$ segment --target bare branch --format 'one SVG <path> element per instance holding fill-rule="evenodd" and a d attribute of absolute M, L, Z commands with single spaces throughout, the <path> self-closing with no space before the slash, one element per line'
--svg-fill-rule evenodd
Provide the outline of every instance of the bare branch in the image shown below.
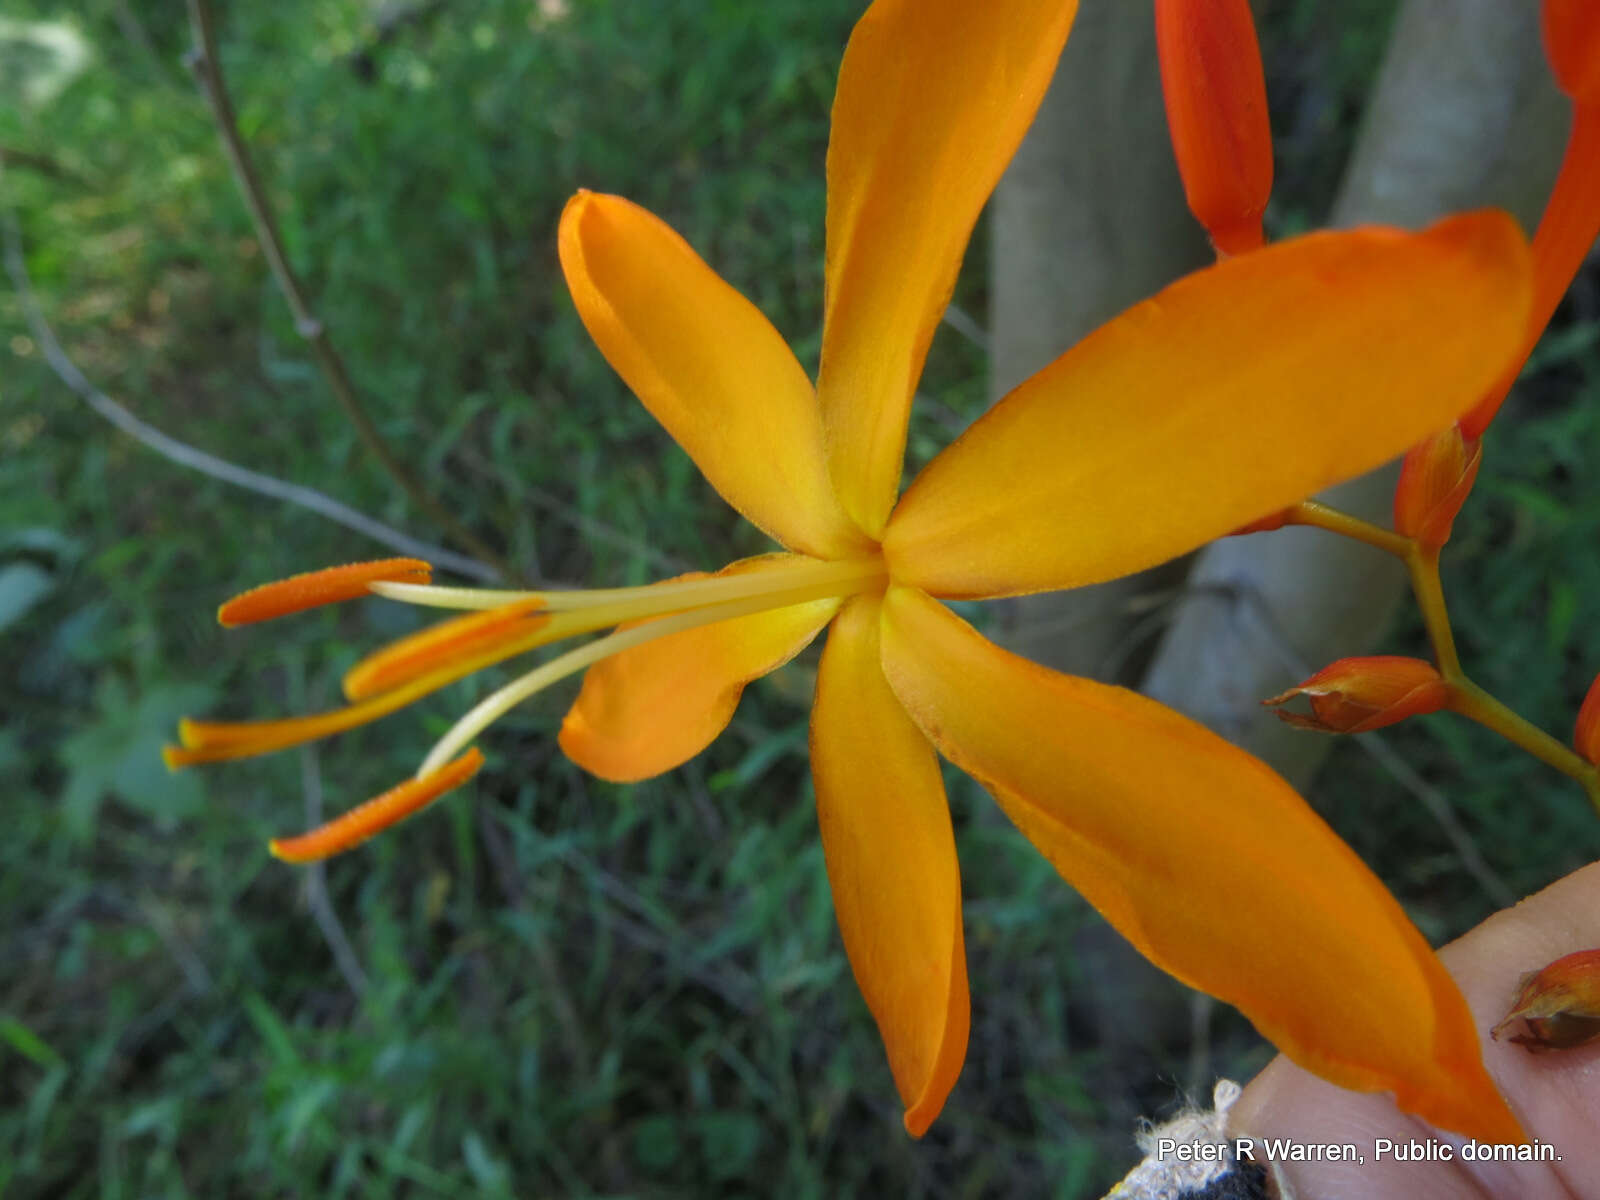
<path fill-rule="evenodd" d="M 14 212 L 8 205 L 0 210 L 0 228 L 3 232 L 5 264 L 26 323 L 53 372 L 98 415 L 129 436 L 174 463 L 243 489 L 309 510 L 397 552 L 430 561 L 438 567 L 485 583 L 500 580 L 500 571 L 477 560 L 416 539 L 346 505 L 320 491 L 249 470 L 176 439 L 149 424 L 95 387 L 63 350 L 37 302 L 23 256 L 20 232 Z"/>
<path fill-rule="evenodd" d="M 363 443 L 408 497 L 455 541 L 478 558 L 495 565 L 502 576 L 516 575 L 500 557 L 433 498 L 397 457 L 365 411 L 341 357 L 329 338 L 326 327 L 312 312 L 286 256 L 276 222 L 240 134 L 217 54 L 210 0 L 189 0 L 189 13 L 196 44 L 187 61 L 208 104 L 271 271 L 291 311 L 297 332 L 309 345 L 329 387 Z"/>

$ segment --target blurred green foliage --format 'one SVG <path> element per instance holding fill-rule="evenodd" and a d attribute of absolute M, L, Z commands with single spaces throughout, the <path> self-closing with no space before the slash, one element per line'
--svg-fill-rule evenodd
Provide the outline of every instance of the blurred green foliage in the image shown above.
<path fill-rule="evenodd" d="M 342 528 L 184 472 L 102 425 L 44 365 L 12 294 L 0 292 L 0 666 L 0 775 L 15 782 L 0 859 L 0 1186 L 3 1195 L 1095 1195 L 1128 1163 L 1130 1118 L 1173 1103 L 1173 1082 L 1259 1066 L 1268 1052 L 1231 1013 L 1214 1015 L 1209 1048 L 1096 993 L 1104 930 L 966 780 L 950 779 L 963 860 L 974 1011 L 972 1054 L 945 1115 L 922 1144 L 907 1140 L 882 1050 L 839 947 L 808 795 L 805 701 L 814 655 L 750 691 L 729 733 L 679 772 L 633 789 L 595 783 L 553 749 L 565 694 L 542 697 L 496 726 L 488 768 L 471 790 L 321 874 L 287 870 L 263 844 L 407 775 L 432 736 L 489 684 L 471 680 L 409 713 L 310 750 L 168 777 L 156 754 L 179 712 L 266 716 L 333 704 L 342 669 L 416 616 L 374 601 L 225 635 L 210 618 L 217 601 L 245 584 L 376 552 Z M 815 363 L 821 298 L 823 159 L 836 63 L 860 0 L 478 0 L 374 10 L 356 0 L 290 0 L 221 11 L 222 59 L 296 266 L 385 433 L 460 516 L 538 578 L 621 586 L 763 549 L 621 386 L 582 331 L 559 279 L 553 235 L 562 204 L 577 186 L 623 192 L 669 219 Z M 42 307 L 85 372 L 162 429 L 253 468 L 310 485 L 428 537 L 340 420 L 270 283 L 204 109 L 179 62 L 188 40 L 180 5 L 89 0 L 71 10 L 24 0 L 7 14 L 74 30 L 91 59 L 50 98 L 0 107 L 0 144 L 44 159 L 5 171 Z M 1462 648 L 1485 682 L 1550 729 L 1563 729 L 1597 666 L 1599 502 L 1583 471 L 1597 451 L 1593 294 L 1497 439 L 1451 555 Z M 1600 840 L 1576 790 L 1472 728 L 1441 718 L 1397 731 L 1396 744 L 1449 798 L 1495 868 L 1524 891 L 1596 855 Z M 1426 815 L 1352 746 L 1329 769 L 1331 815 L 1437 937 L 1465 929 L 1489 907 Z M 936 343 L 911 439 L 913 461 L 931 456 L 983 401 L 982 351 L 947 330 Z M 1355 106 L 1381 41 L 1295 68 Z M 48 48 L 0 55 L 0 84 L 13 94 L 50 64 Z M 980 233 L 957 300 L 981 318 L 985 247 Z M 1337 138 L 1286 184 L 1338 172 Z"/>

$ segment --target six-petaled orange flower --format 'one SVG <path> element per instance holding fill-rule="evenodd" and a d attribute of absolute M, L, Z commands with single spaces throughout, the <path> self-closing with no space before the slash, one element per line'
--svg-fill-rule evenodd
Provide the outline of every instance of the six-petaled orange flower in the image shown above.
<path fill-rule="evenodd" d="M 246 724 L 184 722 L 173 765 L 256 754 L 371 720 L 480 667 L 581 632 L 615 630 L 549 661 L 480 702 L 425 758 L 415 790 L 385 796 L 347 831 L 353 841 L 472 772 L 471 740 L 508 707 L 564 676 L 588 669 L 559 739 L 572 759 L 608 780 L 652 777 L 694 756 L 726 726 L 745 684 L 790 659 L 826 628 L 810 731 L 818 819 L 845 950 L 884 1040 L 910 1132 L 921 1134 L 941 1108 L 964 1060 L 969 1014 L 960 884 L 938 753 L 979 779 L 1037 848 L 1145 955 L 1186 982 L 1238 1006 L 1293 1059 L 1346 1087 L 1393 1091 L 1402 1104 L 1438 1124 L 1500 1142 L 1520 1133 L 1484 1071 L 1468 1008 L 1422 937 L 1368 869 L 1272 770 L 1190 721 L 1132 692 L 1054 673 L 997 648 L 942 603 L 1079 586 L 1148 568 L 1385 460 L 1457 417 L 1498 374 L 1521 334 L 1530 289 L 1526 245 L 1503 214 L 1461 216 L 1418 236 L 1383 229 L 1316 235 L 1230 260 L 1178 283 L 1102 328 L 1010 394 L 900 491 L 908 405 L 978 212 L 1040 103 L 1075 9 L 1063 0 L 877 0 L 854 30 L 840 73 L 828 159 L 825 333 L 815 388 L 774 328 L 662 221 L 620 197 L 579 193 L 560 220 L 559 254 L 576 307 L 603 354 L 727 501 L 786 548 L 703 575 L 600 593 L 498 593 L 378 580 L 370 590 L 419 603 L 480 609 L 381 651 L 346 677 L 351 707 L 310 717 Z M 338 835 L 311 843 L 308 854 L 337 849 Z"/>

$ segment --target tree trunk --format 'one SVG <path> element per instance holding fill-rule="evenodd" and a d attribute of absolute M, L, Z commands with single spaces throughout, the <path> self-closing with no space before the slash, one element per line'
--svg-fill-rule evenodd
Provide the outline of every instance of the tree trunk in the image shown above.
<path fill-rule="evenodd" d="M 1566 104 L 1550 81 L 1539 39 L 1537 5 L 1499 0 L 1409 0 L 1403 7 L 1330 223 L 1339 227 L 1373 221 L 1418 228 L 1446 212 L 1495 204 L 1507 207 L 1531 229 L 1551 186 L 1564 142 Z M 1145 677 L 1144 691 L 1187 713 L 1269 762 L 1299 788 L 1307 784 L 1331 742 L 1293 730 L 1260 709 L 1259 700 L 1284 689 L 1335 658 L 1369 651 L 1386 626 L 1406 584 L 1399 563 L 1374 549 L 1316 530 L 1290 529 L 1217 542 L 1200 553 L 1177 615 Z M 1328 503 L 1387 525 L 1396 470 L 1393 466 L 1329 491 Z"/>
<path fill-rule="evenodd" d="M 996 399 L 1111 317 L 1212 257 L 1204 233 L 1187 211 L 1167 134 L 1155 59 L 1153 7 L 1147 0 L 1083 0 L 1060 67 L 1032 128 L 997 189 L 992 208 L 991 395 Z M 1018 600 L 1008 606 L 1008 644 L 1021 654 L 1068 672 L 1105 677 L 1138 625 L 1141 596 L 1163 585 L 1142 575 L 1095 587 Z"/>

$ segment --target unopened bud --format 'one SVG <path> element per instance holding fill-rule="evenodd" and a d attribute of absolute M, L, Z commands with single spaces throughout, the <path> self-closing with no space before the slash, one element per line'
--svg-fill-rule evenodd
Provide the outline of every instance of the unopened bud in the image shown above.
<path fill-rule="evenodd" d="M 1360 733 L 1384 727 L 1413 716 L 1438 711 L 1447 705 L 1451 689 L 1432 665 L 1415 658 L 1399 656 L 1369 656 L 1342 659 L 1324 668 L 1298 686 L 1261 702 L 1276 709 L 1277 717 L 1299 728 L 1331 733 Z M 1310 714 L 1275 708 L 1302 694 L 1310 701 Z"/>
<path fill-rule="evenodd" d="M 1450 537 L 1454 520 L 1473 486 L 1482 459 L 1482 441 L 1477 439 L 1466 440 L 1458 423 L 1413 446 L 1405 456 L 1394 496 L 1394 523 L 1396 531 L 1431 549 L 1442 547 Z"/>
<path fill-rule="evenodd" d="M 1543 0 L 1543 25 L 1546 54 L 1561 89 L 1576 102 L 1586 105 L 1600 101 L 1600 6 L 1593 0 Z"/>
<path fill-rule="evenodd" d="M 1232 255 L 1258 248 L 1263 242 L 1261 219 L 1272 187 L 1273 159 L 1262 63 L 1248 0 L 1155 0 L 1157 44 L 1168 124 L 1189 207 L 1208 232 L 1219 253 Z"/>
<path fill-rule="evenodd" d="M 1600 1037 L 1600 950 L 1585 950 L 1564 956 L 1538 971 L 1521 977 L 1517 995 L 1507 1016 L 1491 1030 L 1494 1039 L 1499 1040 L 1503 1032 L 1522 1022 L 1522 1031 L 1511 1034 L 1508 1040 L 1535 1053 L 1576 1048 Z"/>
<path fill-rule="evenodd" d="M 1597 677 L 1581 705 L 1576 723 L 1573 741 L 1574 748 L 1589 763 L 1600 763 L 1600 677 Z"/>

